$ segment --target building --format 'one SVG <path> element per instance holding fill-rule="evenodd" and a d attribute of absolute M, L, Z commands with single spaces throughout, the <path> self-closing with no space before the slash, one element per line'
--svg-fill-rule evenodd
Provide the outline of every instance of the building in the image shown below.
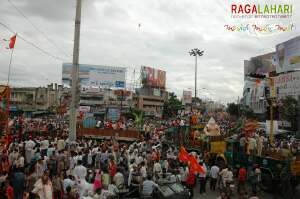
<path fill-rule="evenodd" d="M 161 118 L 162 117 L 163 109 L 164 102 L 168 99 L 168 93 L 167 91 L 154 88 L 146 87 L 141 87 L 143 88 L 136 89 L 136 94 L 134 99 L 137 108 L 144 111 L 146 116 L 153 116 Z"/>
<path fill-rule="evenodd" d="M 267 96 L 269 89 L 270 91 L 268 81 L 266 77 L 271 73 L 276 72 L 276 66 L 274 63 L 274 56 L 275 52 L 269 53 L 257 56 L 244 61 L 244 85 L 242 103 L 247 106 L 251 108 L 256 115 L 261 117 L 265 114 L 266 110 L 267 100 Z"/>
<path fill-rule="evenodd" d="M 28 116 L 30 116 L 41 113 L 45 113 L 49 111 L 55 111 L 55 109 L 59 104 L 60 95 L 63 89 L 62 85 L 52 84 L 51 84 L 46 87 L 15 87 L 11 89 L 11 93 L 10 106 L 11 112 L 23 112 Z"/>
<path fill-rule="evenodd" d="M 268 84 L 266 80 L 260 80 L 248 78 L 244 83 L 243 95 L 243 99 L 242 100 L 243 104 L 251 108 L 255 114 L 263 114 L 266 112 L 267 94 L 269 88 Z"/>
<path fill-rule="evenodd" d="M 93 88 L 95 89 L 82 90 L 80 94 L 79 109 L 80 112 L 84 112 L 88 115 L 92 115 L 100 119 L 108 119 L 110 110 L 114 110 L 118 112 L 118 114 L 123 113 L 134 107 L 133 97 L 133 93 L 130 91 L 119 89 L 114 90 L 112 89 L 107 89 Z"/>

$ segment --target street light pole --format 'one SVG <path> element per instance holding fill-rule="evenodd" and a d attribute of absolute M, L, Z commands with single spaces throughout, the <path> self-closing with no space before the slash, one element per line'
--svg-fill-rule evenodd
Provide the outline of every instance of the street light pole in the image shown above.
<path fill-rule="evenodd" d="M 195 94 L 194 100 L 196 100 L 197 94 L 197 56 L 203 56 L 204 51 L 199 50 L 198 48 L 193 48 L 195 49 L 191 49 L 189 52 L 190 56 L 195 56 L 195 91 L 194 96 Z M 193 101 L 192 99 L 191 108 L 190 123 L 190 132 L 192 132 L 192 115 Z"/>
<path fill-rule="evenodd" d="M 197 96 L 197 54 L 195 57 L 195 100 Z"/>
<path fill-rule="evenodd" d="M 197 96 L 197 56 L 201 57 L 202 56 L 203 56 L 204 51 L 199 50 L 198 48 L 193 48 L 195 49 L 191 49 L 189 52 L 190 56 L 195 56 L 195 100 Z"/>

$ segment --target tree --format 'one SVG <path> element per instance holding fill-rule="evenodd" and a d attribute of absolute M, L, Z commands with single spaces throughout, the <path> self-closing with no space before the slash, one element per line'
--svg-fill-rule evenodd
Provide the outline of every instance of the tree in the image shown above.
<path fill-rule="evenodd" d="M 144 122 L 144 112 L 140 110 L 135 109 L 135 110 L 132 111 L 132 115 L 133 113 L 135 120 L 134 118 L 134 123 L 136 127 L 140 130 L 142 129 Z"/>
<path fill-rule="evenodd" d="M 278 110 L 281 118 L 286 121 L 291 122 L 291 125 L 294 130 L 296 126 L 297 112 L 297 100 L 290 96 L 284 97 L 286 98 L 281 99 L 278 105 Z"/>
<path fill-rule="evenodd" d="M 177 99 L 177 97 L 174 93 L 170 93 L 169 99 L 165 102 L 164 101 L 163 110 L 163 118 L 167 118 L 166 119 L 173 117 L 177 115 L 178 111 L 182 109 L 182 105 L 181 101 Z"/>
<path fill-rule="evenodd" d="M 238 116 L 239 114 L 239 109 L 238 104 L 233 103 L 229 103 L 227 106 L 226 112 L 227 111 L 230 115 L 234 116 Z"/>
<path fill-rule="evenodd" d="M 242 115 L 246 117 L 247 118 L 253 118 L 254 116 L 254 111 L 248 106 L 242 105 L 241 107 L 240 105 L 240 110 L 239 110 L 241 114 Z"/>

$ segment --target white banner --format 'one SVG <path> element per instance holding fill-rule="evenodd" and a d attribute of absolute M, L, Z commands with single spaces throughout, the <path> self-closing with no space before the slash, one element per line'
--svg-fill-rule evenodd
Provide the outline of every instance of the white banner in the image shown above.
<path fill-rule="evenodd" d="M 100 67 L 94 70 L 91 70 L 89 76 L 89 85 L 94 86 L 105 87 L 112 88 L 110 87 L 115 87 L 124 88 L 125 86 L 125 75 L 126 69 L 124 68 L 116 67 L 112 67 L 102 66 L 100 69 Z"/>
<path fill-rule="evenodd" d="M 79 111 L 85 113 L 90 112 L 90 106 L 79 106 Z"/>
<path fill-rule="evenodd" d="M 80 86 L 83 88 L 87 88 L 87 89 L 95 87 L 102 88 L 125 88 L 125 82 L 126 68 L 122 67 L 108 66 L 96 65 L 92 65 L 80 64 L 79 67 L 79 72 Z M 62 81 L 64 86 L 69 87 L 71 86 L 72 72 L 73 65 L 69 63 L 63 63 L 62 74 Z"/>
<path fill-rule="evenodd" d="M 275 81 L 275 85 L 277 93 L 278 98 L 283 98 L 286 96 L 294 96 L 296 99 L 299 94 L 300 96 L 300 71 L 294 71 L 296 72 L 292 72 L 285 74 L 280 74 L 279 76 L 275 77 L 274 76 Z"/>
<path fill-rule="evenodd" d="M 192 103 L 192 91 L 183 91 L 182 102 L 184 104 L 188 104 Z"/>

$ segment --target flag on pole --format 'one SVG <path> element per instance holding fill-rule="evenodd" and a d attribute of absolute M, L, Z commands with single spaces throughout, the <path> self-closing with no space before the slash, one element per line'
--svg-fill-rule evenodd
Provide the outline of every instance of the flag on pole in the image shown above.
<path fill-rule="evenodd" d="M 193 155 L 191 155 L 189 156 L 189 160 L 190 164 L 189 167 L 192 172 L 199 173 L 203 173 L 201 174 L 205 173 L 204 168 L 200 165 L 199 164 L 196 159 Z"/>
<path fill-rule="evenodd" d="M 7 39 L 1 39 L 4 41 L 4 45 L 6 49 L 14 49 L 15 44 L 16 40 L 16 38 L 17 34 L 13 35 L 9 40 Z"/>
<path fill-rule="evenodd" d="M 178 159 L 182 162 L 188 162 L 189 161 L 189 157 L 188 153 L 184 147 L 180 147 L 179 154 L 178 155 Z"/>
<path fill-rule="evenodd" d="M 16 34 L 10 38 L 9 47 L 9 49 L 13 49 L 15 45 L 16 39 L 17 34 L 16 36 Z"/>

